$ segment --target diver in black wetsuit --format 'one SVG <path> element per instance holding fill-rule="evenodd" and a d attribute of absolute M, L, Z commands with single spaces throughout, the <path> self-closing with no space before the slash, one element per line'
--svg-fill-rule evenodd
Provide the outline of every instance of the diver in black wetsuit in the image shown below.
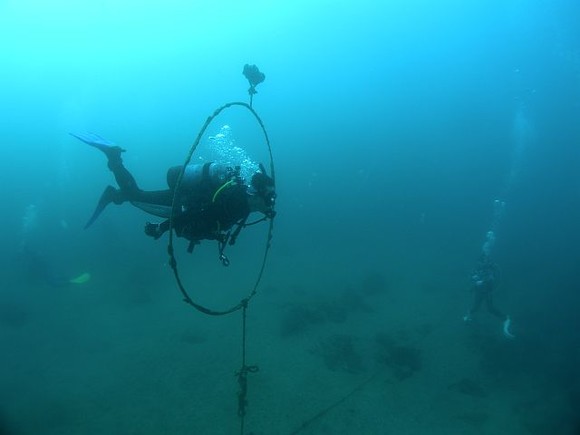
<path fill-rule="evenodd" d="M 264 215 L 263 219 L 273 218 L 276 213 L 273 209 L 276 196 L 273 179 L 267 175 L 263 166 L 253 174 L 250 185 L 246 185 L 240 175 L 240 168 L 233 168 L 213 162 L 200 165 L 188 165 L 185 170 L 175 204 L 173 227 L 177 236 L 185 238 L 190 241 L 189 252 L 201 240 L 217 240 L 223 245 L 229 240 L 231 245 L 240 230 L 245 226 L 248 216 L 253 212 L 259 212 Z M 145 223 L 145 233 L 157 240 L 168 230 L 177 180 L 182 169 L 181 165 L 170 168 L 167 173 L 167 181 L 169 189 L 158 191 L 144 191 L 140 189 L 131 173 L 124 167 L 121 155 L 125 150 L 93 133 L 70 134 L 76 138 L 102 151 L 107 157 L 109 169 L 113 172 L 119 189 L 107 185 L 93 214 L 85 226 L 87 228 L 92 225 L 107 205 L 111 203 L 120 204 L 127 201 L 148 213 L 167 219 L 159 224 Z M 238 226 L 231 240 L 231 230 L 234 225 Z"/>
<path fill-rule="evenodd" d="M 494 305 L 492 295 L 498 279 L 498 266 L 483 254 L 479 261 L 478 265 L 471 278 L 473 283 L 474 297 L 473 302 L 468 315 L 470 318 L 478 311 L 484 302 L 489 313 L 497 317 L 501 320 L 505 320 L 507 316 L 498 310 Z"/>
<path fill-rule="evenodd" d="M 468 313 L 463 319 L 466 322 L 470 322 L 473 318 L 474 314 L 479 311 L 484 302 L 488 312 L 502 321 L 504 335 L 508 338 L 515 338 L 510 330 L 511 321 L 509 317 L 497 309 L 493 300 L 493 291 L 497 286 L 499 279 L 499 267 L 484 252 L 480 258 L 477 266 L 471 278 L 473 285 L 473 301 Z"/>

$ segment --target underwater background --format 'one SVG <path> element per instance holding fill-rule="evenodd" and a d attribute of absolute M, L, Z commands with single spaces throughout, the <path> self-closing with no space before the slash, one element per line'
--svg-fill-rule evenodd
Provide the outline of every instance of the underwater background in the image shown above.
<path fill-rule="evenodd" d="M 0 434 L 192 434 L 580 434 L 580 335 L 578 315 L 580 300 L 580 9 L 577 1 L 311 1 L 113 2 L 0 0 L 0 111 L 2 195 L 2 242 L 0 248 Z M 110 206 L 89 230 L 83 228 L 105 186 L 115 182 L 102 154 L 70 136 L 69 132 L 93 131 L 125 148 L 124 161 L 143 189 L 165 189 L 167 168 L 182 163 L 206 118 L 225 102 L 249 100 L 243 66 L 254 63 L 267 75 L 252 103 L 272 140 L 278 198 L 273 240 L 264 276 L 247 310 L 247 362 L 260 370 L 249 374 L 245 429 L 240 430 L 237 377 L 242 352 L 241 311 L 224 317 L 207 317 L 184 304 L 168 264 L 167 238 L 155 241 L 143 235 L 144 222 L 158 220 L 128 205 Z M 187 255 L 184 242 L 176 241 L 176 255 L 187 289 L 195 300 L 219 309 L 234 305 L 249 293 L 258 273 L 267 235 L 267 223 L 242 231 L 236 245 L 227 249 L 231 267 L 219 264 L 215 242 L 206 242 Z M 471 303 L 470 278 L 491 228 L 496 236 L 492 256 L 501 269 L 501 282 L 494 295 L 496 305 L 511 316 L 513 340 L 503 337 L 501 322 L 482 309 L 471 323 L 462 320 Z M 211 159 L 211 137 L 227 132 L 226 145 L 255 162 L 269 162 L 264 139 L 253 116 L 233 107 L 214 120 L 193 159 Z M 505 202 L 501 216 L 494 215 L 494 200 Z"/>

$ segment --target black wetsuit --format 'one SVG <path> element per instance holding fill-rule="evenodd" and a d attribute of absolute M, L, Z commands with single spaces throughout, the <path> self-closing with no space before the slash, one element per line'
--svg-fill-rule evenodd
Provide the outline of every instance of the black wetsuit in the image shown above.
<path fill-rule="evenodd" d="M 488 260 L 479 264 L 479 266 L 472 277 L 474 297 L 472 305 L 469 312 L 470 317 L 479 310 L 482 304 L 485 303 L 488 312 L 504 321 L 508 317 L 496 308 L 493 301 L 493 291 L 498 278 L 498 271 L 496 264 Z"/>
<path fill-rule="evenodd" d="M 199 170 L 200 178 L 196 184 L 182 182 L 174 216 L 174 228 L 177 235 L 193 242 L 205 239 L 222 239 L 224 233 L 230 229 L 237 223 L 243 223 L 250 213 L 247 187 L 231 168 L 207 162 Z M 167 173 L 167 180 L 169 189 L 160 191 L 144 191 L 139 188 L 133 176 L 124 166 L 120 155 L 109 157 L 108 166 L 115 176 L 119 189 L 108 187 L 100 202 L 113 202 L 117 204 L 127 201 L 147 212 L 160 217 L 170 218 L 177 178 L 182 168 L 178 166 L 170 168 Z M 145 233 L 157 239 L 169 229 L 169 218 L 159 224 L 146 224 Z M 219 178 L 210 175 L 210 170 L 221 171 Z M 89 224 L 94 221 L 102 209 L 98 207 Z"/>

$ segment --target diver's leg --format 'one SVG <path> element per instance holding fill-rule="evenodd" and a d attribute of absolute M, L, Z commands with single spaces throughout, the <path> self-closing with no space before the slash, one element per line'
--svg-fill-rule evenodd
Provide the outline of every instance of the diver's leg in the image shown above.
<path fill-rule="evenodd" d="M 502 330 L 505 337 L 509 339 L 514 339 L 515 337 L 511 331 L 511 321 L 510 316 L 503 313 L 496 308 L 493 302 L 492 292 L 487 294 L 486 302 L 488 311 L 493 315 L 498 318 L 502 321 Z"/>
<path fill-rule="evenodd" d="M 140 190 L 132 174 L 125 168 L 121 155 L 125 150 L 117 146 L 101 146 L 95 147 L 99 149 L 106 155 L 108 162 L 107 166 L 111 170 L 120 189 L 123 195 L 119 195 L 120 198 L 124 196 L 126 200 L 130 200 L 141 191 Z"/>
<path fill-rule="evenodd" d="M 503 321 L 507 320 L 507 316 L 495 307 L 492 296 L 492 292 L 488 292 L 486 296 L 486 304 L 488 312 Z"/>
<path fill-rule="evenodd" d="M 121 155 L 125 150 L 109 141 L 93 133 L 87 133 L 75 134 L 71 133 L 71 135 L 89 145 L 102 151 L 108 159 L 108 167 L 113 173 L 120 189 L 116 189 L 112 186 L 107 186 L 101 195 L 96 208 L 91 217 L 85 226 L 86 229 L 96 220 L 107 205 L 111 203 L 120 204 L 126 201 L 136 199 L 141 192 L 135 180 L 129 171 L 124 167 Z"/>
<path fill-rule="evenodd" d="M 468 314 L 464 316 L 463 320 L 467 322 L 472 320 L 473 316 L 480 308 L 483 301 L 484 296 L 480 290 L 476 287 L 473 291 L 474 291 L 473 300 L 471 307 L 468 312 Z"/>
<path fill-rule="evenodd" d="M 173 191 L 168 189 L 164 190 L 158 191 L 145 191 L 139 190 L 134 197 L 131 198 L 131 201 L 147 204 L 160 206 L 165 207 L 170 209 L 173 203 Z M 162 217 L 166 217 L 170 214 L 162 215 L 158 215 Z M 143 210 L 151 214 L 155 214 L 148 211 L 149 210 Z M 133 204 L 140 208 L 137 204 Z"/>
<path fill-rule="evenodd" d="M 121 156 L 121 150 L 117 154 L 107 155 L 108 161 L 108 167 L 113 173 L 120 189 L 129 200 L 141 191 L 131 173 L 124 167 Z"/>
<path fill-rule="evenodd" d="M 91 133 L 81 133 L 79 134 L 71 133 L 71 135 L 89 145 L 98 149 L 104 153 L 108 161 L 108 167 L 113 173 L 117 183 L 123 195 L 117 195 L 115 203 L 123 202 L 123 200 L 130 200 L 132 196 L 137 194 L 140 190 L 132 174 L 124 167 L 121 155 L 125 150 L 118 146 L 114 145 L 114 143 L 95 134 Z"/>

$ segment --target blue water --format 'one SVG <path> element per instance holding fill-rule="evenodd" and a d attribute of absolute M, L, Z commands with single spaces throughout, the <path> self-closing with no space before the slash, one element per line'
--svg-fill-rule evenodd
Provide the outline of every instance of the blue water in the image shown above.
<path fill-rule="evenodd" d="M 165 189 L 166 169 L 183 162 L 206 118 L 225 102 L 250 100 L 242 66 L 255 63 L 267 75 L 252 103 L 265 124 L 273 148 L 278 196 L 274 235 L 265 273 L 248 311 L 248 355 L 261 371 L 249 375 L 248 406 L 244 434 L 450 433 L 575 434 L 580 430 L 579 332 L 580 230 L 580 6 L 574 1 L 403 1 L 186 2 L 83 2 L 0 1 L 0 112 L 3 234 L 0 255 L 0 434 L 240 433 L 235 372 L 241 365 L 241 313 L 219 318 L 207 317 L 184 304 L 167 263 L 167 237 L 155 242 L 143 235 L 144 222 L 156 220 L 127 205 L 109 207 L 90 230 L 82 230 L 105 186 L 115 182 L 102 155 L 67 133 L 93 131 L 125 148 L 124 161 L 143 189 Z M 243 231 L 236 245 L 228 249 L 231 268 L 219 265 L 216 246 L 208 241 L 187 255 L 185 243 L 175 246 L 186 284 L 196 300 L 220 309 L 234 305 L 251 290 L 259 268 L 268 231 L 264 225 Z M 496 234 L 491 255 L 501 269 L 501 283 L 494 293 L 496 306 L 511 316 L 515 341 L 501 335 L 501 322 L 482 310 L 470 325 L 462 321 L 472 298 L 469 279 L 490 229 Z M 238 107 L 226 110 L 212 123 L 193 157 L 195 162 L 213 158 L 210 138 L 229 126 L 232 147 L 256 164 L 270 159 L 256 119 Z M 494 219 L 495 199 L 506 202 L 502 215 Z M 92 278 L 83 284 L 67 284 L 86 271 Z"/>

